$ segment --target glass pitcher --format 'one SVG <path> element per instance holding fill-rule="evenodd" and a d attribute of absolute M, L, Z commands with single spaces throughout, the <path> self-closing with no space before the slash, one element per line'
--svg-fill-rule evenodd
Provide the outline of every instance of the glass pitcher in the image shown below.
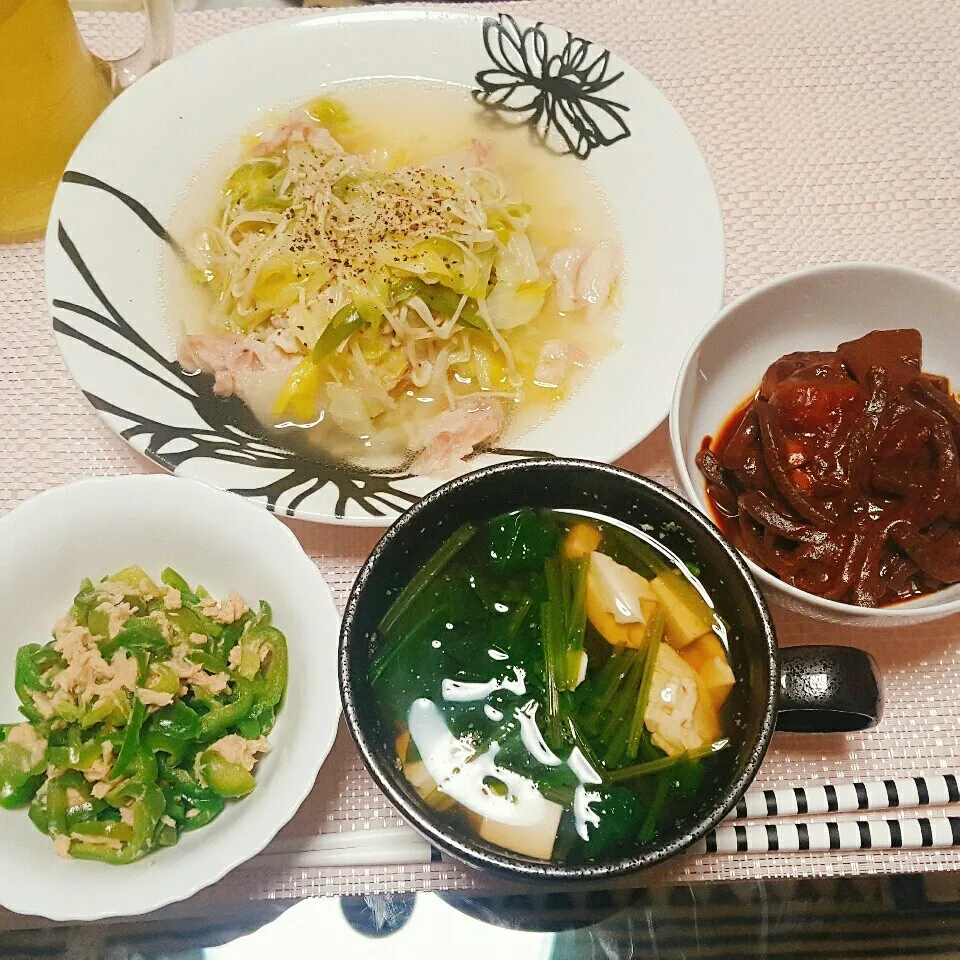
<path fill-rule="evenodd" d="M 145 72 L 169 56 L 172 46 L 173 0 L 145 0 L 147 28 L 144 44 L 138 51 L 120 60 L 105 61 L 91 54 L 82 41 L 67 0 L 0 0 L 0 242 L 27 241 L 42 236 L 59 178 L 81 137 L 113 97 Z"/>

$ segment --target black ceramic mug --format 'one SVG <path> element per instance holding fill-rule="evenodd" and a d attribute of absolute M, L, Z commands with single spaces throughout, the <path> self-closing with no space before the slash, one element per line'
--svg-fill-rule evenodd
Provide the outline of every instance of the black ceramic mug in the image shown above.
<path fill-rule="evenodd" d="M 647 867 L 679 852 L 710 831 L 732 809 L 755 776 L 775 730 L 847 732 L 874 726 L 880 718 L 881 694 L 875 664 L 866 652 L 850 647 L 810 646 L 779 650 L 772 621 L 764 601 L 743 560 L 708 519 L 671 491 L 643 477 L 594 462 L 555 459 L 516 461 L 482 469 L 449 482 L 426 496 L 391 526 L 366 561 L 350 594 L 343 620 L 339 656 L 340 684 L 347 724 L 371 775 L 399 810 L 423 834 L 444 851 L 476 867 L 504 871 L 519 879 L 569 882 L 581 878 L 594 881 Z M 441 817 L 420 799 L 396 765 L 392 730 L 386 728 L 367 677 L 376 649 L 376 628 L 395 595 L 463 522 L 481 523 L 497 515 L 529 507 L 586 511 L 650 531 L 677 555 L 699 567 L 699 577 L 724 620 L 732 626 L 731 663 L 747 702 L 731 774 L 722 791 L 706 799 L 696 815 L 653 845 L 621 858 L 579 864 L 546 862 L 510 852 Z"/>

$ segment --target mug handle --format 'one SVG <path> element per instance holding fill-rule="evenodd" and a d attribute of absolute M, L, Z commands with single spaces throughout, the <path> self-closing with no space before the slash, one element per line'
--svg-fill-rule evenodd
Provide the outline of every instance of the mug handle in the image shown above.
<path fill-rule="evenodd" d="M 780 652 L 781 669 L 779 703 L 776 725 L 777 731 L 828 733 L 854 732 L 876 726 L 882 716 L 882 688 L 876 661 L 868 652 L 853 647 L 822 645 L 783 648 Z"/>
<path fill-rule="evenodd" d="M 173 0 L 144 0 L 146 23 L 144 42 L 138 50 L 122 58 L 104 61 L 110 72 L 112 86 L 115 94 L 125 89 L 151 69 L 170 57 L 173 49 L 173 36 L 174 14 Z"/>

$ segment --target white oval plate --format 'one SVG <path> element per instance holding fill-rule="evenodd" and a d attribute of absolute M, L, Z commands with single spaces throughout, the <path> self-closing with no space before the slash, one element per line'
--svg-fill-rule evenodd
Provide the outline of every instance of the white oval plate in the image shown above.
<path fill-rule="evenodd" d="M 384 525 L 439 482 L 400 474 L 371 474 L 342 464 L 304 459 L 258 437 L 258 426 L 239 400 L 224 402 L 183 374 L 174 358 L 173 320 L 165 316 L 161 287 L 164 235 L 186 190 L 206 162 L 237 141 L 263 111 L 304 102 L 331 85 L 363 78 L 417 78 L 461 86 L 516 123 L 532 123 L 553 148 L 580 156 L 609 204 L 623 249 L 626 276 L 616 334 L 624 345 L 600 363 L 582 387 L 555 415 L 501 452 L 476 457 L 476 467 L 530 451 L 613 462 L 648 435 L 666 414 L 676 374 L 689 343 L 720 306 L 724 273 L 724 244 L 720 211 L 710 176 L 696 143 L 673 107 L 645 77 L 606 50 L 557 28 L 476 13 L 374 10 L 286 21 L 245 30 L 203 45 L 157 68 L 111 104 L 79 145 L 56 196 L 46 238 L 47 295 L 58 343 L 72 374 L 107 423 L 137 449 L 168 470 L 243 494 L 291 517 L 362 525 Z"/>
<path fill-rule="evenodd" d="M 35 828 L 24 810 L 0 812 L 0 904 L 13 911 L 60 920 L 91 920 L 144 913 L 190 896 L 259 852 L 294 814 L 311 789 L 335 738 L 340 714 L 336 661 L 339 618 L 325 580 L 283 523 L 240 498 L 195 482 L 154 475 L 86 480 L 43 493 L 0 519 L 0 569 L 5 627 L 0 635 L 0 723 L 19 720 L 13 673 L 16 650 L 25 643 L 48 641 L 54 623 L 68 610 L 82 577 L 98 578 L 136 562 L 155 578 L 165 566 L 173 566 L 193 584 L 202 583 L 217 597 L 235 589 L 251 603 L 264 599 L 272 605 L 275 623 L 287 636 L 290 660 L 289 688 L 270 737 L 271 751 L 258 765 L 256 791 L 228 808 L 207 827 L 183 835 L 178 843 L 125 867 L 59 858 L 50 840 Z"/>

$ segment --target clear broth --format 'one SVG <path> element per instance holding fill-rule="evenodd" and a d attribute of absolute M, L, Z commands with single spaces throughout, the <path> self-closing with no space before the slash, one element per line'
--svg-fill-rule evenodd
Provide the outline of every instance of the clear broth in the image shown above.
<path fill-rule="evenodd" d="M 636 755 L 605 764 L 604 755 L 611 741 L 592 731 L 591 717 L 603 691 L 602 678 L 615 650 L 587 620 L 584 649 L 588 655 L 586 678 L 573 692 L 561 694 L 561 709 L 573 717 L 577 735 L 565 736 L 563 744 L 548 744 L 542 635 L 538 606 L 543 594 L 543 575 L 535 570 L 506 573 L 491 569 L 491 528 L 503 518 L 496 518 L 479 529 L 394 624 L 388 624 L 370 674 L 386 728 L 399 736 L 395 748 L 398 765 L 414 788 L 439 815 L 480 834 L 480 817 L 537 818 L 544 797 L 564 807 L 550 860 L 572 863 L 614 859 L 653 845 L 693 822 L 730 780 L 744 719 L 743 680 L 741 676 L 716 714 L 728 748 L 636 779 L 616 780 L 615 771 L 663 758 L 646 728 Z M 656 552 L 666 566 L 678 571 L 712 608 L 705 588 L 682 560 L 647 533 L 582 512 L 538 511 L 538 516 L 552 519 L 563 532 L 586 518 L 602 531 L 601 551 L 620 563 L 637 570 L 637 543 Z M 459 749 L 454 739 L 464 746 L 446 791 L 423 776 L 423 753 Z M 505 779 L 514 808 L 506 808 L 483 789 Z M 727 628 L 715 614 L 714 632 L 736 672 Z M 602 722 L 630 726 L 631 716 L 604 716 Z M 472 764 L 478 764 L 476 775 L 457 786 L 458 777 Z M 626 822 L 634 825 L 614 841 L 609 839 Z M 617 791 L 616 803 L 597 791 Z M 600 773 L 605 783 L 591 782 L 590 772 Z M 594 830 L 608 831 L 599 841 Z"/>
<path fill-rule="evenodd" d="M 617 234 L 607 203 L 582 162 L 572 157 L 555 155 L 534 140 L 528 128 L 510 126 L 474 102 L 466 88 L 423 81 L 390 80 L 337 85 L 315 92 L 342 100 L 351 114 L 352 132 L 340 139 L 348 153 L 381 149 L 402 154 L 413 164 L 462 148 L 474 139 L 492 143 L 498 152 L 498 170 L 511 192 L 532 206 L 530 240 L 548 250 L 607 242 L 619 249 Z M 618 347 L 613 330 L 622 293 L 619 279 L 609 305 L 587 325 L 579 314 L 565 315 L 551 306 L 551 297 L 540 315 L 523 329 L 519 342 L 536 345 L 555 337 L 582 348 L 592 361 L 579 366 L 559 390 L 525 383 L 522 401 L 508 403 L 508 423 L 497 444 L 514 443 L 545 420 L 580 387 L 598 361 Z M 399 469 L 407 465 L 375 443 L 347 434 L 328 421 L 305 427 L 272 415 L 272 405 L 284 379 L 265 372 L 249 397 L 250 407 L 274 443 L 372 469 Z M 188 190 L 170 231 L 181 240 L 191 238 L 208 222 L 217 206 L 223 181 L 242 156 L 239 141 L 211 159 Z M 216 332 L 208 292 L 192 282 L 182 264 L 171 255 L 165 264 L 164 293 L 172 336 Z M 247 133 L 255 135 L 279 122 L 297 103 L 265 113 Z M 423 403 L 409 406 L 410 415 L 432 416 Z"/>

